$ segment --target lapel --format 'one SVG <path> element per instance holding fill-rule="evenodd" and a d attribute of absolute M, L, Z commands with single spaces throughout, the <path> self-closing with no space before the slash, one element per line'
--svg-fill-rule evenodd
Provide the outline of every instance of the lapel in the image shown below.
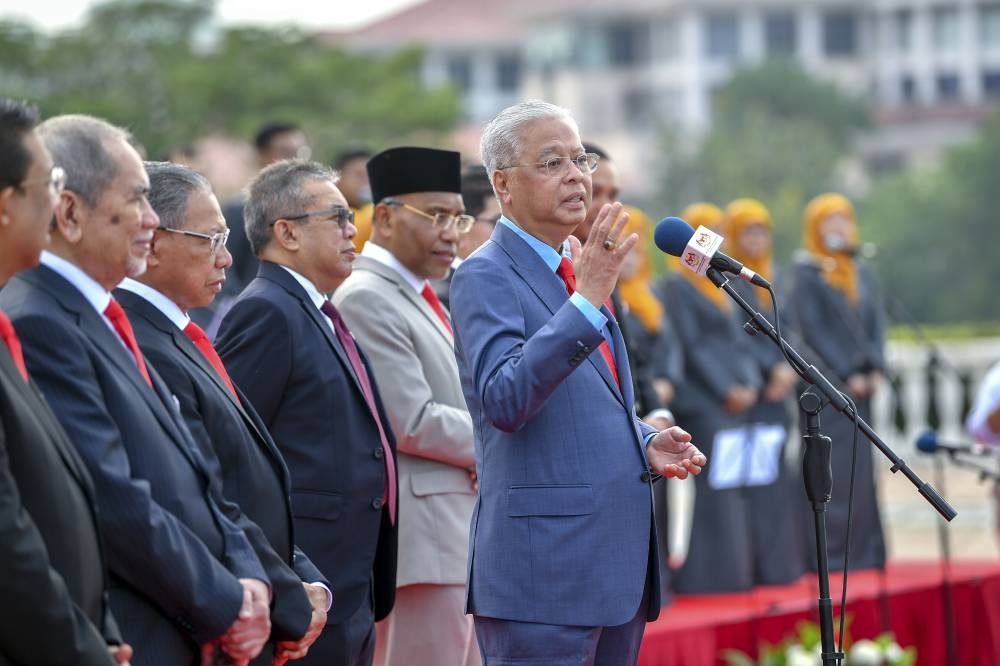
<path fill-rule="evenodd" d="M 248 430 L 254 433 L 277 467 L 284 483 L 287 476 L 287 469 L 269 436 L 265 435 L 265 428 L 247 412 L 244 406 L 248 399 L 236 388 L 239 399 L 233 396 L 228 387 L 216 370 L 193 341 L 149 301 L 135 293 L 120 289 L 115 291 L 115 295 L 129 313 L 145 319 L 166 337 L 180 354 L 198 368 L 194 372 L 201 372 L 239 412 Z"/>
<path fill-rule="evenodd" d="M 568 299 L 565 283 L 555 274 L 526 242 L 503 224 L 498 224 L 492 238 L 506 251 L 513 261 L 512 268 L 553 315 L 565 304 Z M 622 394 L 602 354 L 596 350 L 588 356 L 588 360 L 597 371 L 615 397 L 625 405 Z M 623 342 L 619 342 L 621 335 L 613 316 L 603 304 L 599 310 L 607 317 L 615 344 L 614 353 L 619 378 L 624 387 L 626 377 L 631 375 L 623 372 L 620 360 L 626 358 Z"/>
<path fill-rule="evenodd" d="M 333 330 L 329 318 L 318 309 L 295 278 L 279 265 L 262 260 L 259 270 L 258 275 L 279 285 L 299 302 L 300 306 L 306 315 L 319 330 L 342 365 L 347 376 L 350 377 L 363 402 L 367 403 L 361 384 L 346 353 Z"/>
<path fill-rule="evenodd" d="M 437 314 L 421 294 L 415 292 L 397 271 L 369 257 L 359 256 L 355 262 L 355 271 L 367 271 L 390 283 L 398 292 L 406 300 L 418 311 L 444 339 L 450 347 L 454 346 L 453 337 Z M 446 317 L 450 314 L 445 309 Z"/>
<path fill-rule="evenodd" d="M 139 372 L 132 357 L 119 338 L 106 323 L 102 315 L 98 313 L 74 286 L 57 273 L 43 265 L 24 275 L 25 280 L 37 279 L 36 284 L 50 293 L 63 308 L 75 316 L 77 325 L 92 342 L 98 350 L 129 382 L 137 395 L 141 396 L 170 437 L 199 473 L 204 475 L 205 471 L 201 461 L 194 452 L 194 444 L 179 421 L 180 417 L 173 398 L 150 363 L 145 363 L 153 384 L 152 391 Z"/>

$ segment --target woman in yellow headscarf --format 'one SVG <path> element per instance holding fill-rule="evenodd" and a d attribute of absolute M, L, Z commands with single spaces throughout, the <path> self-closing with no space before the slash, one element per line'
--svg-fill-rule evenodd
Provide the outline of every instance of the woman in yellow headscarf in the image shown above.
<path fill-rule="evenodd" d="M 853 398 L 863 419 L 869 420 L 871 396 L 878 385 L 884 366 L 884 312 L 873 276 L 856 261 L 859 237 L 856 213 L 850 201 L 841 194 L 827 193 L 814 198 L 806 208 L 803 220 L 803 256 L 796 264 L 792 303 L 805 355 L 815 362 L 835 384 Z M 881 567 L 885 562 L 885 549 L 873 472 L 872 447 L 862 440 L 858 449 L 850 563 L 853 569 Z M 823 421 L 823 432 L 833 439 L 833 472 L 835 483 L 843 489 L 851 475 L 853 426 L 846 418 L 830 413 Z M 844 536 L 848 516 L 847 495 L 842 492 L 835 495 L 827 510 L 828 546 L 831 569 L 841 567 L 847 551 Z"/>
<path fill-rule="evenodd" d="M 684 379 L 674 403 L 674 411 L 678 424 L 690 432 L 702 451 L 710 450 L 713 463 L 695 479 L 696 498 L 687 558 L 674 581 L 675 590 L 682 593 L 723 593 L 752 589 L 757 583 L 752 528 L 748 525 L 753 518 L 744 499 L 740 470 L 727 465 L 733 458 L 730 433 L 741 430 L 755 401 L 760 384 L 759 373 L 747 348 L 749 340 L 726 294 L 718 289 L 706 278 L 681 267 L 660 284 L 664 302 L 684 354 Z M 705 226 L 721 234 L 724 215 L 718 207 L 704 202 L 689 206 L 681 215 L 694 227 Z"/>

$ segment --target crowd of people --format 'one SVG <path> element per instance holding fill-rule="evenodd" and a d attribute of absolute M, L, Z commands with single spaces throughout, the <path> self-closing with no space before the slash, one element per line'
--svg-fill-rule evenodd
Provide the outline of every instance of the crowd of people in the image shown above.
<path fill-rule="evenodd" d="M 129 132 L 88 115 L 39 118 L 31 105 L 0 99 L 0 536 L 4 609 L 0 618 L 0 661 L 21 664 L 188 664 L 459 665 L 526 663 L 635 664 L 644 626 L 674 594 L 730 592 L 797 580 L 816 557 L 797 464 L 785 450 L 799 430 L 794 401 L 799 380 L 774 345 L 741 329 L 745 315 L 710 280 L 672 264 L 660 279 L 649 249 L 652 223 L 639 209 L 619 203 L 619 167 L 609 153 L 584 141 L 569 111 L 540 101 L 505 108 L 484 129 L 479 157 L 422 146 L 347 150 L 329 165 L 311 160 L 305 135 L 295 124 L 271 123 L 256 136 L 260 170 L 237 200 L 220 204 L 205 176 L 180 163 L 143 161 Z M 856 258 L 860 231 L 848 199 L 832 192 L 814 198 L 803 213 L 803 245 L 789 280 L 775 273 L 770 213 L 763 202 L 693 203 L 681 216 L 726 236 L 725 251 L 770 281 L 787 300 L 781 327 L 867 415 L 884 369 L 884 321 L 876 285 Z M 851 449 L 852 424 L 830 412 L 822 428 L 833 440 L 834 497 L 827 518 L 831 567 L 880 568 L 886 560 L 869 445 Z M 667 478 L 695 477 L 696 498 L 688 554 L 678 566 L 668 557 Z M 769 318 L 776 313 L 756 287 L 740 283 L 740 293 Z M 852 539 L 848 545 L 846 481 L 856 467 Z"/>

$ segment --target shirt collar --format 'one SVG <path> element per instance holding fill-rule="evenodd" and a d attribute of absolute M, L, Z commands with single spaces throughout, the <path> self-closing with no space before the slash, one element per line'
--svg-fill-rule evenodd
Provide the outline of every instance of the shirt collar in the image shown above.
<path fill-rule="evenodd" d="M 191 321 L 178 305 L 162 293 L 146 284 L 130 278 L 125 278 L 117 287 L 133 293 L 148 301 L 172 322 L 176 326 L 183 331 Z"/>
<path fill-rule="evenodd" d="M 361 255 L 367 257 L 392 269 L 398 273 L 404 280 L 408 284 L 413 288 L 416 293 L 421 293 L 427 281 L 420 278 L 407 268 L 387 249 L 368 241 L 366 241 L 362 249 Z"/>
<path fill-rule="evenodd" d="M 111 300 L 111 294 L 101 285 L 80 268 L 69 261 L 44 249 L 41 256 L 41 263 L 55 272 L 68 281 L 81 292 L 84 297 L 99 314 L 103 315 Z"/>
<path fill-rule="evenodd" d="M 534 250 L 554 274 L 560 264 L 563 257 L 570 257 L 569 241 L 564 241 L 562 247 L 562 253 L 558 252 L 546 243 L 528 233 L 514 222 L 505 216 L 501 216 L 499 222 L 509 228 L 521 238 Z"/>
<path fill-rule="evenodd" d="M 282 268 L 288 272 L 303 288 L 307 293 L 310 299 L 319 310 L 328 299 L 322 294 L 318 290 L 312 281 L 287 266 L 281 264 L 277 264 Z"/>

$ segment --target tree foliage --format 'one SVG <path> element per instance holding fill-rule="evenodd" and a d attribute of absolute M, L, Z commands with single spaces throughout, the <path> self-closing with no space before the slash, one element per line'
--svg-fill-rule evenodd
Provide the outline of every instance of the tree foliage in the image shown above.
<path fill-rule="evenodd" d="M 418 131 L 425 140 L 434 141 L 453 126 L 459 114 L 458 98 L 452 89 L 426 90 L 419 79 L 420 51 L 410 49 L 386 55 L 358 54 L 334 48 L 312 36 L 293 29 L 220 28 L 214 21 L 214 0 L 112 0 L 94 7 L 81 28 L 46 36 L 21 23 L 0 23 L 0 86 L 6 94 L 35 100 L 45 116 L 75 112 L 90 113 L 131 128 L 151 156 L 158 156 L 213 131 L 248 138 L 261 123 L 278 118 L 302 123 L 321 159 L 347 143 L 369 143 L 376 146 L 403 140 Z"/>

